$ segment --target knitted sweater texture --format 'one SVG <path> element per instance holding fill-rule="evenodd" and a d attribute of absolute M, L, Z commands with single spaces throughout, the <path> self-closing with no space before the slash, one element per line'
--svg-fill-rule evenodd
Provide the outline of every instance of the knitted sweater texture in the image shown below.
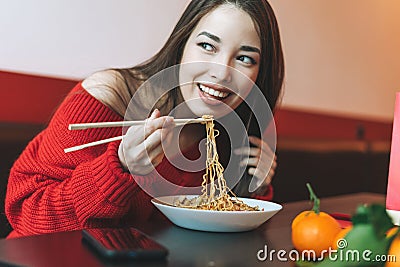
<path fill-rule="evenodd" d="M 119 141 L 87 148 L 71 153 L 64 153 L 64 149 L 70 147 L 111 137 L 121 135 L 121 128 L 107 128 L 72 131 L 68 130 L 68 125 L 72 123 L 109 121 L 121 121 L 123 118 L 86 92 L 79 83 L 70 93 L 57 110 L 46 128 L 31 141 L 14 164 L 10 172 L 6 196 L 5 209 L 7 217 L 14 230 L 8 237 L 13 237 L 97 227 L 110 227 L 133 222 L 148 220 L 154 210 L 153 206 L 150 201 L 151 197 L 139 187 L 137 181 L 141 183 L 153 183 L 154 172 L 144 176 L 133 176 L 122 168 L 118 156 Z M 154 170 L 167 179 L 178 185 L 192 185 L 194 181 L 200 181 L 202 173 L 190 173 L 176 168 L 165 159 Z M 272 187 L 267 195 L 258 197 L 267 200 L 272 198 Z"/>

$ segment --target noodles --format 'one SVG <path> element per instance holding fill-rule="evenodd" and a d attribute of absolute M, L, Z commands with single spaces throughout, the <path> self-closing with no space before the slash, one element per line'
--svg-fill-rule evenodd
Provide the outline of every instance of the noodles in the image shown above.
<path fill-rule="evenodd" d="M 213 116 L 207 115 L 202 116 L 205 120 L 207 136 L 206 144 L 207 148 L 206 171 L 203 176 L 202 187 L 202 195 L 188 200 L 186 197 L 180 198 L 175 201 L 174 205 L 180 207 L 200 209 L 205 210 L 228 211 L 257 211 L 259 210 L 258 206 L 254 207 L 249 206 L 237 198 L 231 190 L 227 187 L 226 182 L 223 176 L 224 169 L 219 160 L 215 138 L 219 134 L 218 130 L 214 130 Z M 229 191 L 233 196 L 232 198 L 228 193 Z"/>

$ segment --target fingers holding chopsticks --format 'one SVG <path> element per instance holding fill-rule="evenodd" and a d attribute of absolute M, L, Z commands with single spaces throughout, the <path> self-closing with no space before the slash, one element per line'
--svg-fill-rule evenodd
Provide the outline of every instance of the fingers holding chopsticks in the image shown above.
<path fill-rule="evenodd" d="M 173 118 L 168 116 L 161 116 L 160 112 L 156 109 L 146 121 L 145 125 L 132 126 L 128 129 L 123 140 L 120 145 L 118 153 L 121 164 L 127 169 L 129 168 L 130 172 L 135 174 L 142 175 L 148 174 L 150 172 L 161 162 L 164 156 L 164 151 L 163 146 L 171 142 L 173 130 L 175 124 Z"/>
<path fill-rule="evenodd" d="M 138 135 L 142 134 L 141 138 L 135 141 L 139 142 L 146 141 L 151 146 L 152 141 L 159 140 L 161 136 L 169 132 L 173 129 L 175 123 L 174 122 L 173 117 L 167 116 L 162 117 L 158 109 L 157 109 L 152 112 L 151 116 L 147 119 L 145 124 L 142 126 L 131 126 L 129 130 L 138 131 Z"/>

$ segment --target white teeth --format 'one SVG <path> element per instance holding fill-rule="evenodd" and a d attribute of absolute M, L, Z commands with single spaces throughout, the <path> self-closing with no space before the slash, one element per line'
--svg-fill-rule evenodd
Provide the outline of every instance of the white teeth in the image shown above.
<path fill-rule="evenodd" d="M 210 95 L 216 96 L 217 97 L 224 98 L 228 96 L 230 94 L 228 93 L 219 91 L 208 87 L 201 84 L 199 84 L 200 89 L 204 92 Z"/>

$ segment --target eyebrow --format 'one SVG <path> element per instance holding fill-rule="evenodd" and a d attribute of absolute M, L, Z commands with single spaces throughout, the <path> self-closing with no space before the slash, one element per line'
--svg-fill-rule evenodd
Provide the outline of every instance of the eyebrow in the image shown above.
<path fill-rule="evenodd" d="M 218 43 L 221 43 L 221 39 L 217 36 L 208 32 L 204 31 L 200 33 L 196 36 L 200 36 L 203 35 L 213 40 Z M 248 52 L 255 52 L 259 54 L 261 54 L 261 53 L 260 49 L 256 47 L 250 46 L 245 45 L 240 47 L 240 50 Z"/>
<path fill-rule="evenodd" d="M 222 42 L 221 41 L 221 39 L 217 36 L 208 32 L 204 31 L 200 33 L 196 36 L 204 35 L 218 43 Z"/>
<path fill-rule="evenodd" d="M 261 52 L 259 48 L 251 46 L 242 46 L 241 45 L 240 50 L 250 52 L 255 52 L 259 54 L 261 54 Z"/>

